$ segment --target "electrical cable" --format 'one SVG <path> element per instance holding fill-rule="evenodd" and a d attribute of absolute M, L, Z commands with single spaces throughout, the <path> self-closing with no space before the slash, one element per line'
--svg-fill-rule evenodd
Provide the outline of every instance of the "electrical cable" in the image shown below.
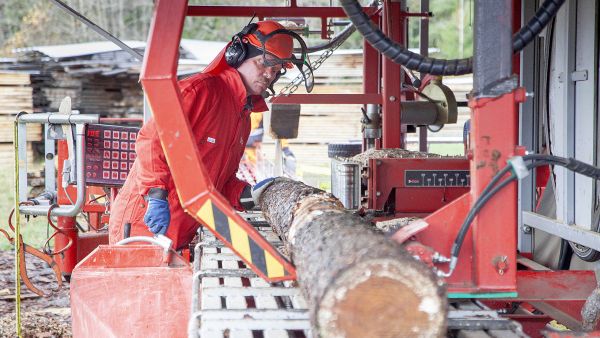
<path fill-rule="evenodd" d="M 68 249 L 73 245 L 73 239 L 66 234 L 61 228 L 57 227 L 51 219 L 51 215 L 52 209 L 58 207 L 57 203 L 50 206 L 50 207 L 47 213 L 48 224 L 55 230 L 51 236 L 47 238 L 43 245 L 43 252 L 51 256 L 58 255 L 64 252 Z M 68 242 L 66 246 L 59 251 L 53 252 L 50 248 L 50 242 L 57 234 L 61 234 L 68 238 Z"/>
<path fill-rule="evenodd" d="M 512 171 L 510 176 L 499 184 L 497 183 L 511 170 L 512 165 L 508 164 L 493 177 L 481 193 L 479 198 L 473 205 L 462 224 L 451 249 L 451 255 L 449 269 L 448 273 L 438 272 L 441 277 L 446 277 L 450 276 L 456 267 L 460 251 L 465 238 L 471 224 L 475 217 L 492 197 L 510 183 L 517 179 L 516 174 Z M 596 167 L 590 165 L 572 158 L 565 158 L 551 155 L 535 154 L 530 154 L 522 157 L 524 161 L 536 161 L 528 164 L 526 169 L 530 170 L 540 166 L 552 164 L 561 166 L 580 174 L 599 180 L 600 180 L 600 168 Z"/>
<path fill-rule="evenodd" d="M 357 0 L 340 0 L 341 5 L 348 16 L 357 29 L 374 48 L 394 62 L 403 65 L 412 70 L 433 75 L 462 75 L 472 73 L 473 69 L 473 62 L 472 58 L 457 59 L 448 60 L 425 57 L 419 54 L 413 53 L 403 46 L 390 39 L 374 25 L 364 12 L 362 7 Z M 525 26 L 520 29 L 520 31 L 513 36 L 513 51 L 518 52 L 524 48 L 528 43 L 532 41 L 554 16 L 566 0 L 546 0 Z"/>

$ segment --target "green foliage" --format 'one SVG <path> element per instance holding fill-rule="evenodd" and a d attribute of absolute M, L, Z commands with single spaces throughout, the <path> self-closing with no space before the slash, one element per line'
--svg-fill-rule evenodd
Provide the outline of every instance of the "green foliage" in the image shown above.
<path fill-rule="evenodd" d="M 472 56 L 473 30 L 472 24 L 473 10 L 473 0 L 456 0 L 452 1 L 444 0 L 430 0 L 430 11 L 434 14 L 429 20 L 429 46 L 432 48 L 439 48 L 439 53 L 431 56 L 439 58 L 463 58 Z M 419 18 L 409 18 L 409 46 L 414 49 L 419 47 Z M 408 4 L 410 12 L 420 12 L 420 0 L 409 0 Z"/>
<path fill-rule="evenodd" d="M 14 200 L 14 171 L 12 166 L 0 167 L 0 186 L 5 188 L 0 190 L 0 228 L 8 231 L 11 236 L 14 236 L 8 225 L 8 216 L 15 205 Z M 24 242 L 34 247 L 39 248 L 43 245 L 47 237 L 47 224 L 44 217 L 37 217 L 28 219 L 22 215 L 21 220 L 21 230 Z M 5 237 L 0 234 L 0 250 L 6 250 L 14 248 Z M 14 215 L 13 220 L 14 223 Z"/>
<path fill-rule="evenodd" d="M 29 0 L 0 0 L 0 55 L 9 56 L 12 48 L 41 45 L 61 44 L 103 40 L 99 35 L 61 10 L 49 1 Z M 104 1 L 64 0 L 67 4 L 100 26 L 119 38 L 125 40 L 146 40 L 153 8 L 153 0 L 108 0 Z M 430 10 L 435 14 L 430 20 L 430 47 L 439 48 L 441 52 L 434 57 L 445 58 L 467 57 L 472 55 L 472 26 L 473 0 L 430 0 Z M 188 17 L 185 22 L 183 38 L 223 41 L 227 41 L 247 23 L 250 18 L 208 18 Z M 419 18 L 413 17 L 408 20 L 409 47 L 418 48 L 419 38 Z M 191 5 L 239 5 L 241 1 L 227 0 L 190 0 Z M 243 5 L 272 6 L 286 5 L 290 1 L 280 0 L 244 0 Z M 298 0 L 298 6 L 322 6 L 339 5 L 337 0 Z M 362 48 L 364 38 L 358 33 L 354 33 L 341 48 Z M 420 0 L 408 0 L 407 5 L 410 12 L 420 12 Z M 317 35 L 312 35 L 306 39 L 309 46 L 322 42 Z M 320 19 L 309 19 L 310 28 L 314 30 L 320 27 Z M 360 0 L 361 4 L 366 5 L 371 0 Z M 334 33 L 340 31 L 343 27 L 336 27 Z"/>

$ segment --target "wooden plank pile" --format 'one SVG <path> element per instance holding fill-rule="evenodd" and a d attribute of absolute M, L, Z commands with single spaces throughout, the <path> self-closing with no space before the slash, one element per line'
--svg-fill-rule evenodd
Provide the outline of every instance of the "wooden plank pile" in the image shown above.
<path fill-rule="evenodd" d="M 143 110 L 143 95 L 138 80 L 137 68 L 130 72 L 128 67 L 111 75 L 106 74 L 106 63 L 115 62 L 114 60 L 82 60 L 78 59 L 50 60 L 35 52 L 29 52 L 12 61 L 0 63 L 0 166 L 5 166 L 13 163 L 13 151 L 12 147 L 13 135 L 12 125 L 16 114 L 22 111 L 30 113 L 57 112 L 61 101 L 66 96 L 72 97 L 72 107 L 81 113 L 98 114 L 104 117 L 141 117 Z M 42 141 L 42 125 L 31 125 L 27 127 L 27 141 L 38 142 Z M 34 147 L 30 144 L 28 148 L 28 159 L 32 160 Z"/>
<path fill-rule="evenodd" d="M 32 112 L 33 108 L 33 89 L 31 85 L 30 74 L 17 72 L 0 72 L 0 167 L 6 168 L 14 164 L 14 150 L 13 141 L 14 123 L 16 115 L 21 111 Z M 42 127 L 39 125 L 29 125 L 27 128 L 27 141 L 40 141 L 42 138 Z M 27 144 L 27 156 L 29 161 L 33 159 L 33 147 L 31 143 Z"/>

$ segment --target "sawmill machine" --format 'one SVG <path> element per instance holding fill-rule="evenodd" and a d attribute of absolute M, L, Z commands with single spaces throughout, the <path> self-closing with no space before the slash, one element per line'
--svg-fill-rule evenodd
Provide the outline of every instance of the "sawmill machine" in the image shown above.
<path fill-rule="evenodd" d="M 341 0 L 341 7 L 300 6 L 294 1 L 279 7 L 189 5 L 186 0 L 157 0 L 140 79 L 160 135 L 182 206 L 202 224 L 198 245 L 183 255 L 173 252 L 163 238 L 130 238 L 115 246 L 100 245 L 87 256 L 75 258 L 71 276 L 71 298 L 74 335 L 122 336 L 137 335 L 172 337 L 244 336 L 308 337 L 313 335 L 305 301 L 293 281 L 297 278 L 294 264 L 277 248 L 281 243 L 259 213 L 238 214 L 211 185 L 197 152 L 183 111 L 175 72 L 185 16 L 320 18 L 322 38 L 327 38 L 327 19 L 348 17 L 365 38 L 363 94 L 291 94 L 272 97 L 272 104 L 362 104 L 365 108 L 355 116 L 363 119 L 363 141 L 360 146 L 362 158 L 333 155 L 335 191 L 348 208 L 375 215 L 374 222 L 416 218 L 389 235 L 430 268 L 445 284 L 450 305 L 457 308 L 448 318 L 448 330 L 507 330 L 515 336 L 536 335 L 553 319 L 574 330 L 593 329 L 596 323 L 580 314 L 584 302 L 596 287 L 596 277 L 589 266 L 577 271 L 537 262 L 536 249 L 549 250 L 537 238 L 548 234 L 563 241 L 562 261 L 569 259 L 568 248 L 584 261 L 597 260 L 600 249 L 597 212 L 598 92 L 599 4 L 588 1 L 474 1 L 474 57 L 469 59 L 442 60 L 426 57 L 427 39 L 422 37 L 422 56 L 406 50 L 407 21 L 416 16 L 425 24 L 431 15 L 425 0 L 419 12 L 409 12 L 404 1 L 384 1 L 376 6 L 363 6 L 352 0 Z M 62 169 L 63 177 L 78 184 L 76 202 L 59 201 L 60 207 L 21 205 L 20 213 L 71 217 L 86 182 L 109 186 L 111 162 L 107 178 L 100 168 L 113 152 L 105 153 L 104 142 L 128 142 L 135 130 L 96 125 L 97 119 L 86 116 L 48 114 L 44 121 L 49 124 L 75 125 L 76 144 L 64 163 L 78 174 Z M 475 85 L 467 101 L 471 109 L 470 144 L 464 157 L 445 157 L 405 151 L 407 132 L 420 129 L 421 150 L 426 150 L 426 127 L 433 131 L 456 120 L 456 99 L 439 77 L 472 73 Z M 93 149 L 98 139 L 98 164 L 83 165 L 85 147 Z M 544 180 L 536 176 L 536 169 L 546 167 L 551 174 Z M 115 152 L 116 158 L 129 157 L 130 152 Z M 556 213 L 542 211 L 553 203 Z M 376 157 L 387 151 L 400 156 Z M 20 117 L 22 123 L 36 118 Z"/>

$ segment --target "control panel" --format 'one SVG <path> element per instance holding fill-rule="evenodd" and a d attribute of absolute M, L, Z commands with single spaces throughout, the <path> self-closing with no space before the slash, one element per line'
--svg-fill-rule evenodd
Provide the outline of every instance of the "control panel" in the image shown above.
<path fill-rule="evenodd" d="M 135 148 L 135 141 L 140 128 L 135 127 L 95 124 L 87 125 L 86 136 L 85 167 L 86 184 L 111 185 L 116 186 L 123 185 L 136 157 Z"/>
<path fill-rule="evenodd" d="M 370 159 L 369 164 L 369 170 L 367 196 L 367 205 L 368 209 L 382 210 L 394 208 L 395 215 L 414 216 L 422 217 L 441 208 L 469 192 L 471 183 L 470 178 L 470 161 L 465 157 L 416 157 L 414 158 L 388 158 Z"/>
<path fill-rule="evenodd" d="M 470 174 L 469 170 L 405 170 L 405 187 L 466 187 L 470 186 Z"/>

